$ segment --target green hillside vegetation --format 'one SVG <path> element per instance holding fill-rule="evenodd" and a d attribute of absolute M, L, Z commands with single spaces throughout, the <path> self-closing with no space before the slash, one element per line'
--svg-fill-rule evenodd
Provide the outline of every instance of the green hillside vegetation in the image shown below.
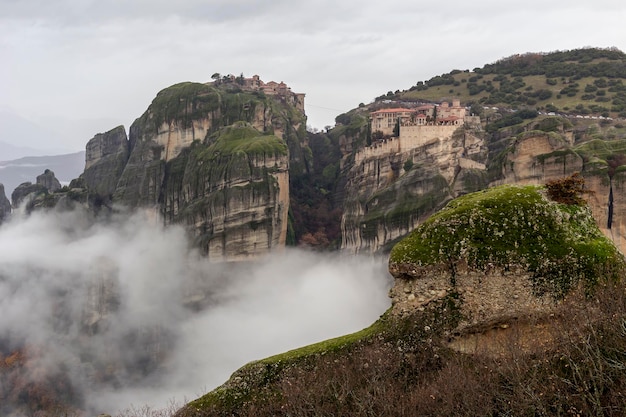
<path fill-rule="evenodd" d="M 561 51 L 549 53 L 530 53 L 512 56 L 473 70 L 455 70 L 418 83 L 407 91 L 392 93 L 376 98 L 385 99 L 438 101 L 447 97 L 455 97 L 466 103 L 474 102 L 486 106 L 519 108 L 528 107 L 549 112 L 561 112 L 584 115 L 592 114 L 607 117 L 626 117 L 626 54 L 614 48 L 605 49 L 587 48 L 568 51 Z"/>

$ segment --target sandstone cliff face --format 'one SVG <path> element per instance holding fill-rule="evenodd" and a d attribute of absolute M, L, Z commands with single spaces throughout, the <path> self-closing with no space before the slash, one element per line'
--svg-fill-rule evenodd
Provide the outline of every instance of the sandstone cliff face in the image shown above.
<path fill-rule="evenodd" d="M 177 223 L 186 225 L 199 246 L 212 260 L 234 260 L 256 256 L 276 247 L 284 246 L 287 234 L 289 203 L 289 170 L 304 171 L 309 169 L 304 114 L 278 97 L 271 97 L 255 91 L 243 91 L 236 86 L 222 86 L 194 83 L 181 83 L 161 91 L 144 114 L 132 124 L 127 142 L 123 126 L 95 137 L 88 143 L 84 181 L 90 192 L 118 204 L 133 208 L 142 207 L 163 215 L 165 223 Z"/>
<path fill-rule="evenodd" d="M 399 152 L 372 149 L 365 153 L 367 157 L 359 157 L 361 148 L 352 146 L 357 140 L 346 140 L 344 161 L 346 180 L 346 194 L 342 224 L 342 248 L 351 252 L 375 252 L 388 248 L 393 242 L 413 229 L 450 199 L 466 193 L 502 184 L 541 184 L 579 172 L 585 177 L 587 189 L 591 191 L 586 197 L 599 227 L 623 252 L 626 248 L 624 221 L 626 210 L 623 189 L 623 160 L 626 149 L 626 142 L 622 140 L 607 141 L 583 134 L 575 142 L 573 125 L 565 119 L 549 117 L 514 128 L 509 127 L 489 135 L 476 129 L 461 129 L 451 135 L 431 140 L 409 151 Z M 611 219 L 609 223 L 609 198 L 612 188 Z"/>
<path fill-rule="evenodd" d="M 4 185 L 0 183 L 0 224 L 1 224 L 8 219 L 11 213 L 11 204 L 5 194 Z"/>
<path fill-rule="evenodd" d="M 347 162 L 347 174 L 346 193 L 342 223 L 342 249 L 355 253 L 380 251 L 415 228 L 423 218 L 452 198 L 462 193 L 486 187 L 486 149 L 478 131 L 454 129 L 441 129 L 441 136 L 436 136 L 413 148 L 402 152 L 384 152 L 379 155 L 372 154 L 361 157 L 357 150 L 354 163 Z"/>
<path fill-rule="evenodd" d="M 289 207 L 289 163 L 287 145 L 274 135 L 262 135 L 248 123 L 240 122 L 224 129 L 211 137 L 209 147 L 197 144 L 166 165 L 165 199 L 162 204 L 165 221 L 186 224 L 194 237 L 198 246 L 213 260 L 238 260 L 256 256 L 275 248 L 283 247 L 286 239 Z"/>

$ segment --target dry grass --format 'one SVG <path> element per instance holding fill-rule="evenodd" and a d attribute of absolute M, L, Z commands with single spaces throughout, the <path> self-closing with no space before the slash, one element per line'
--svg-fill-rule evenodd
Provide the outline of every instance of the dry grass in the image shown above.
<path fill-rule="evenodd" d="M 550 347 L 539 345 L 530 351 L 517 348 L 513 339 L 505 355 L 482 354 L 478 352 L 471 355 L 461 354 L 446 348 L 447 337 L 441 335 L 429 337 L 419 330 L 420 335 L 391 333 L 342 354 L 329 354 L 300 366 L 285 369 L 279 377 L 262 388 L 245 403 L 231 408 L 181 412 L 180 416 L 336 416 L 480 416 L 484 415 L 501 416 L 626 416 L 626 298 L 622 287 L 611 286 L 600 289 L 592 301 L 574 296 L 564 302 L 549 326 L 544 330 L 552 333 Z M 419 321 L 414 321 L 413 329 L 419 329 Z"/>

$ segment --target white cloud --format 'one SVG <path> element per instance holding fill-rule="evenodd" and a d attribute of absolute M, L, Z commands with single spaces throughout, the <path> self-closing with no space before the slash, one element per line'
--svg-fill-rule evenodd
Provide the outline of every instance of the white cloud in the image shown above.
<path fill-rule="evenodd" d="M 16 217 L 0 227 L 0 352 L 20 346 L 41 347 L 38 371 L 67 368 L 75 389 L 81 391 L 92 414 L 145 403 L 161 406 L 170 398 L 189 399 L 224 382 L 233 371 L 248 362 L 311 343 L 360 330 L 375 321 L 389 305 L 387 292 L 390 282 L 384 263 L 373 259 L 314 254 L 293 250 L 267 257 L 255 263 L 233 264 L 211 264 L 189 248 L 183 230 L 174 226 L 164 229 L 158 222 L 137 214 L 128 219 L 115 218 L 96 223 L 90 215 L 78 212 L 65 213 L 47 212 L 24 218 Z M 163 357 L 162 365 L 143 376 L 138 364 L 146 362 L 146 351 Z M 91 323 L 98 323 L 98 332 L 87 338 L 86 327 Z M 97 381 L 106 369 L 112 369 L 108 384 Z M 108 291 L 119 301 L 119 307 L 106 302 Z M 192 299 L 203 308 L 195 313 L 188 307 Z M 91 319 L 107 312 L 100 321 Z"/>

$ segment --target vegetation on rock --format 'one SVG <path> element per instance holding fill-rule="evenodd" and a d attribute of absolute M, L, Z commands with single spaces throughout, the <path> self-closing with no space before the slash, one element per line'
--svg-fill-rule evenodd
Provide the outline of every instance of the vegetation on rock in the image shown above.
<path fill-rule="evenodd" d="M 443 209 L 435 214 L 392 249 L 390 256 L 390 265 L 406 264 L 412 268 L 445 267 L 453 277 L 458 265 L 465 264 L 470 268 L 480 270 L 493 266 L 509 269 L 516 265 L 533 273 L 534 289 L 539 293 L 547 292 L 560 298 L 581 280 L 587 288 L 593 288 L 598 281 L 606 279 L 618 279 L 626 270 L 626 264 L 623 257 L 611 242 L 600 232 L 586 206 L 563 204 L 548 200 L 537 186 L 510 186 L 506 185 L 463 196 L 452 201 Z"/>

